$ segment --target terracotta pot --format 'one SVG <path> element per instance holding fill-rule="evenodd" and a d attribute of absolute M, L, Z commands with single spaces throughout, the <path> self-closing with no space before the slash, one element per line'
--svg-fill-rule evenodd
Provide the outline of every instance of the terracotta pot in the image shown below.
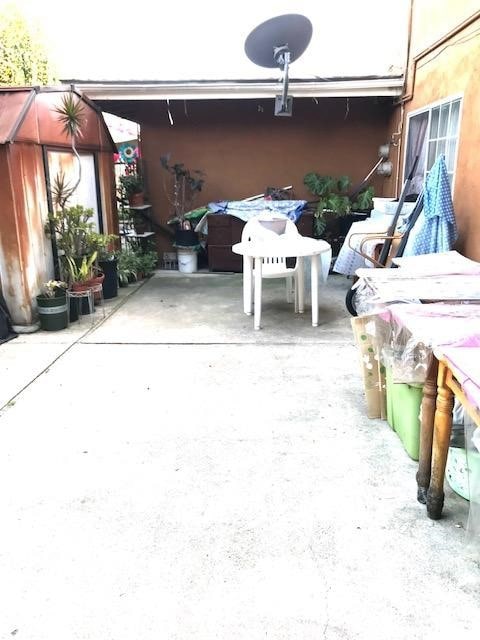
<path fill-rule="evenodd" d="M 99 285 L 97 284 L 103 285 L 103 282 L 106 276 L 102 273 L 89 280 L 88 283 L 90 286 Z M 99 302 L 101 298 L 100 292 L 95 292 L 94 295 L 94 302 Z"/>
<path fill-rule="evenodd" d="M 87 281 L 81 283 L 77 282 L 73 283 L 71 287 L 73 291 L 85 291 L 89 289 L 94 285 L 103 284 L 105 276 L 103 273 L 99 275 L 92 278 Z M 100 293 L 94 292 L 94 301 L 97 302 L 101 299 Z"/>
<path fill-rule="evenodd" d="M 142 192 L 138 193 L 132 194 L 128 197 L 129 205 L 133 207 L 136 206 L 140 206 L 144 204 L 144 193 Z"/>

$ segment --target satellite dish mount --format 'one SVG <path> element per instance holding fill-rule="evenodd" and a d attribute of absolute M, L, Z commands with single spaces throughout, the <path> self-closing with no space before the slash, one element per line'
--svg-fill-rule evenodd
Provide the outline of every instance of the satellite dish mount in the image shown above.
<path fill-rule="evenodd" d="M 290 60 L 290 51 L 287 44 L 273 48 L 273 55 L 274 59 L 282 70 L 283 74 L 283 85 L 282 94 L 275 97 L 275 105 L 274 114 L 277 116 L 291 116 L 293 108 L 293 98 L 288 95 L 288 90 L 289 80 L 288 75 Z"/>
<path fill-rule="evenodd" d="M 245 51 L 250 60 L 260 66 L 271 68 L 278 67 L 282 70 L 283 82 L 281 95 L 276 95 L 274 114 L 280 116 L 292 116 L 293 97 L 288 95 L 289 77 L 289 65 L 301 56 L 310 42 L 313 30 L 311 22 L 304 16 L 297 14 L 287 14 L 270 19 L 256 27 L 249 35 L 245 42 Z"/>

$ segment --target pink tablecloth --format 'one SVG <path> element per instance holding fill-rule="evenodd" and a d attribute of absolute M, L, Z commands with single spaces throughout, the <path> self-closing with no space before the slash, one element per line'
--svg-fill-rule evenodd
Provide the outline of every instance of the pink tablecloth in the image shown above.
<path fill-rule="evenodd" d="M 446 347 L 436 351 L 436 355 L 445 358 L 454 371 L 456 377 L 470 402 L 476 407 L 480 409 L 480 348 L 477 346 L 464 346 L 460 347 Z"/>
<path fill-rule="evenodd" d="M 385 309 L 379 316 L 386 321 L 379 339 L 382 345 L 383 358 L 385 363 L 392 367 L 393 377 L 396 382 L 424 383 L 433 349 L 448 346 L 471 346 L 480 347 L 480 305 L 431 303 L 433 304 L 394 304 Z"/>
<path fill-rule="evenodd" d="M 431 304 L 394 304 L 385 309 L 381 316 L 385 320 L 395 324 L 399 328 L 406 328 L 415 340 L 433 348 L 445 345 L 464 345 L 480 347 L 480 305 L 470 305 L 433 303 Z"/>

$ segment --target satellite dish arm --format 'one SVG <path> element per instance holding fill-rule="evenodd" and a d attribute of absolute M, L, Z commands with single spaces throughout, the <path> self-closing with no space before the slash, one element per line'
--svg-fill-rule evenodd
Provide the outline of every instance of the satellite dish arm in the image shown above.
<path fill-rule="evenodd" d="M 282 110 L 285 110 L 287 104 L 288 92 L 289 79 L 288 74 L 291 55 L 287 44 L 279 47 L 274 47 L 274 59 L 277 63 L 282 68 L 283 74 L 282 108 Z"/>
<path fill-rule="evenodd" d="M 282 106 L 284 109 L 287 104 L 288 90 L 289 82 L 289 78 L 288 74 L 290 58 L 290 53 L 291 52 L 287 51 L 284 56 L 283 83 Z"/>

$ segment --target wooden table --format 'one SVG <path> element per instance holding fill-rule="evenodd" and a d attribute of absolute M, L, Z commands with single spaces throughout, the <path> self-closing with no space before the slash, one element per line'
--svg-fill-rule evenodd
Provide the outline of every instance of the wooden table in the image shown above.
<path fill-rule="evenodd" d="M 419 466 L 417 474 L 417 497 L 420 502 L 426 504 L 428 516 L 432 519 L 440 519 L 444 501 L 444 483 L 446 463 L 450 442 L 454 397 L 459 400 L 476 425 L 480 427 L 480 410 L 467 395 L 459 381 L 464 376 L 441 350 L 436 350 L 429 369 L 423 395 Z M 454 349 L 450 348 L 445 350 L 447 354 Z M 470 347 L 462 347 L 459 349 L 467 349 Z"/>

